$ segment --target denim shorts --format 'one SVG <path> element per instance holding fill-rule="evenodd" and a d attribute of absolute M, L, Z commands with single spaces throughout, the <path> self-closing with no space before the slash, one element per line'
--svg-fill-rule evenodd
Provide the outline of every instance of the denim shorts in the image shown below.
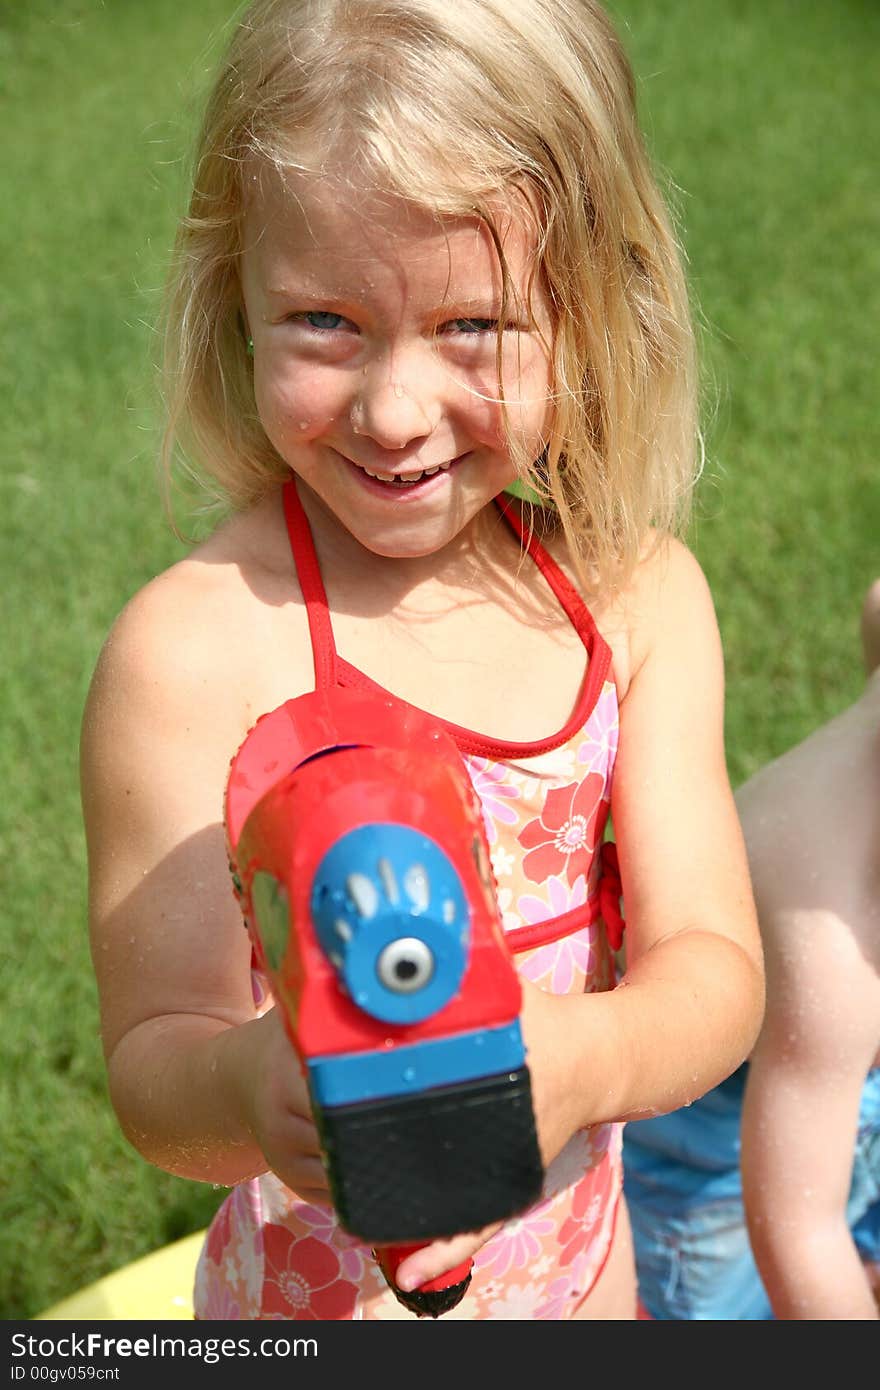
<path fill-rule="evenodd" d="M 745 1067 L 691 1106 L 654 1119 L 628 1123 L 624 1131 L 624 1189 L 633 1229 L 641 1300 L 652 1317 L 661 1320 L 765 1320 L 774 1317 L 751 1253 L 744 1217 L 739 1169 L 739 1117 L 746 1072 Z M 847 1214 L 852 1234 L 864 1261 L 880 1264 L 880 1068 L 869 1073 L 863 1090 Z"/>

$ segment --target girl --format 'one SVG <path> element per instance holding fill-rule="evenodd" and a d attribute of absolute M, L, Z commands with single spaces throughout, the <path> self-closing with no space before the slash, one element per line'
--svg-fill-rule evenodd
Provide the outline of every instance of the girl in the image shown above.
<path fill-rule="evenodd" d="M 84 719 L 82 754 L 93 946 L 111 1097 L 124 1132 L 145 1158 L 176 1174 L 235 1188 L 213 1222 L 196 1278 L 199 1318 L 406 1318 L 366 1248 L 337 1227 L 304 1083 L 275 1011 L 252 985 L 250 947 L 230 887 L 221 816 L 228 763 L 258 716 L 315 687 L 381 688 L 439 718 L 456 740 L 482 804 L 504 922 L 523 982 L 523 1022 L 546 1185 L 539 1205 L 502 1229 L 432 1242 L 401 1264 L 397 1283 L 408 1290 L 474 1256 L 474 1281 L 456 1314 L 475 1318 L 634 1318 L 635 1272 L 621 1191 L 621 1122 L 688 1103 L 730 1073 L 751 1049 L 764 1000 L 759 940 L 722 743 L 722 658 L 712 605 L 700 568 L 672 532 L 683 523 L 695 475 L 692 342 L 678 252 L 637 131 L 632 73 L 605 14 L 589 0 L 257 0 L 239 22 L 206 110 L 189 210 L 181 225 L 168 312 L 170 447 L 182 438 L 232 510 L 207 542 L 133 598 L 115 624 L 97 666 Z M 611 808 L 627 909 L 628 973 L 613 989 L 616 918 L 611 856 L 600 849 Z"/>

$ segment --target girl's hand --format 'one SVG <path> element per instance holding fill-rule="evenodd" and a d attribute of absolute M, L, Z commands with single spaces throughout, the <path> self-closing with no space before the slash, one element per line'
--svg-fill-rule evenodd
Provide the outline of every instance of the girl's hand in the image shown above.
<path fill-rule="evenodd" d="M 251 1034 L 247 1051 L 248 1062 L 240 1084 L 248 1126 L 272 1171 L 305 1201 L 330 1205 L 328 1182 L 307 1088 L 299 1059 L 285 1033 L 279 1009 L 274 1008 L 261 1018 L 246 1025 Z"/>
<path fill-rule="evenodd" d="M 568 1008 L 569 997 L 551 994 L 522 979 L 523 997 L 521 1019 L 531 1080 L 533 1106 L 540 1151 L 546 1169 L 581 1123 L 573 1079 L 564 1062 L 571 1049 L 571 1020 Z M 476 1231 L 433 1242 L 417 1251 L 400 1264 L 395 1277 L 399 1287 L 410 1292 L 428 1280 L 440 1276 L 473 1256 L 505 1223 L 498 1221 Z M 463 1175 L 463 1181 L 480 1182 L 479 1174 Z M 572 996 L 578 1003 L 583 1004 L 583 996 Z"/>
<path fill-rule="evenodd" d="M 426 1282 L 450 1271 L 471 1258 L 502 1226 L 503 1222 L 497 1222 L 479 1231 L 436 1241 L 419 1249 L 400 1264 L 394 1276 L 394 1281 L 403 1292 L 412 1292 Z"/>
<path fill-rule="evenodd" d="M 585 995 L 555 995 L 522 978 L 522 1007 L 520 1015 L 531 1081 L 532 1101 L 540 1150 L 545 1169 L 550 1165 L 576 1131 L 592 1121 L 587 1100 L 589 1081 L 593 1069 L 582 1066 L 586 1045 L 584 1029 L 589 1026 L 592 1011 Z"/>

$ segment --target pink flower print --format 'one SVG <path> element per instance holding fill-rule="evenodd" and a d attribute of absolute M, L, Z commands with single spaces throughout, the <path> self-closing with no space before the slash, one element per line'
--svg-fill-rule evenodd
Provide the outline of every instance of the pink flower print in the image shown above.
<path fill-rule="evenodd" d="M 298 1206 L 297 1215 L 303 1225 L 310 1227 L 315 1237 L 336 1247 L 342 1274 L 354 1282 L 358 1282 L 362 1278 L 367 1257 L 372 1262 L 372 1256 L 362 1242 L 342 1229 L 332 1208 L 324 1206 L 303 1204 Z"/>
<path fill-rule="evenodd" d="M 585 738 L 578 748 L 577 763 L 586 763 L 589 770 L 601 771 L 607 783 L 610 778 L 617 752 L 619 733 L 619 713 L 615 686 L 606 682 L 584 730 Z"/>
<path fill-rule="evenodd" d="M 496 845 L 491 854 L 491 862 L 496 881 L 501 878 L 512 874 L 515 863 L 515 855 L 500 845 Z"/>
<path fill-rule="evenodd" d="M 554 1228 L 553 1216 L 538 1216 L 532 1211 L 526 1217 L 509 1221 L 474 1257 L 474 1263 L 481 1271 L 485 1270 L 494 1278 L 503 1278 L 511 1268 L 527 1269 L 542 1252 L 541 1237 L 551 1234 Z"/>
<path fill-rule="evenodd" d="M 593 1260 L 584 1255 L 571 1270 L 560 1276 L 551 1283 L 547 1291 L 547 1300 L 536 1309 L 533 1317 L 537 1320 L 563 1320 L 574 1312 L 589 1291 L 594 1281 Z"/>
<path fill-rule="evenodd" d="M 269 1225 L 264 1228 L 264 1280 L 261 1317 L 291 1320 L 344 1320 L 352 1318 L 358 1291 L 355 1284 L 342 1279 L 339 1258 L 332 1246 L 312 1235 L 297 1239 L 284 1227 Z"/>
<path fill-rule="evenodd" d="M 545 1302 L 541 1303 L 531 1316 L 535 1320 L 548 1320 L 559 1321 L 565 1318 L 566 1303 L 571 1301 L 571 1293 L 569 1280 L 567 1276 L 561 1276 L 552 1282 L 547 1290 L 547 1297 Z"/>
<path fill-rule="evenodd" d="M 262 1279 L 263 1261 L 262 1231 L 247 1231 L 240 1233 L 232 1248 L 232 1258 L 230 1269 L 234 1268 L 240 1293 L 247 1301 L 249 1306 L 258 1306 Z"/>
<path fill-rule="evenodd" d="M 497 889 L 496 899 L 502 922 L 502 927 L 505 932 L 511 931 L 522 925 L 522 919 L 517 913 L 511 910 L 511 906 L 513 899 L 513 891 L 509 888 Z"/>
<path fill-rule="evenodd" d="M 222 1273 L 216 1270 L 212 1263 L 203 1260 L 198 1267 L 194 1300 L 199 1320 L 237 1321 L 248 1315 L 242 1311 L 238 1302 L 234 1297 Z"/>
<path fill-rule="evenodd" d="M 569 993 L 576 986 L 580 989 L 594 968 L 596 928 L 589 924 L 579 931 L 534 951 L 519 965 L 520 973 L 533 982 L 544 981 L 552 993 Z M 587 900 L 586 887 L 583 877 L 578 877 L 570 890 L 561 878 L 552 875 L 548 881 L 549 903 L 532 895 L 523 895 L 518 901 L 518 909 L 527 923 L 538 923 L 585 905 Z"/>
<path fill-rule="evenodd" d="M 209 1259 L 219 1266 L 222 1262 L 231 1239 L 232 1225 L 232 1206 L 235 1194 L 231 1194 L 224 1201 L 216 1213 L 209 1228 L 205 1244 L 205 1251 Z"/>
<path fill-rule="evenodd" d="M 548 901 L 533 895 L 522 895 L 518 901 L 518 908 L 526 923 L 537 924 L 575 909 L 586 904 L 586 883 L 583 876 L 579 876 L 570 887 L 557 875 L 551 875 L 547 881 Z"/>
<path fill-rule="evenodd" d="M 577 1259 L 585 1254 L 595 1235 L 595 1217 L 602 1206 L 594 1199 L 587 1202 L 586 1209 L 579 1215 L 577 1200 L 573 1206 L 572 1213 L 562 1224 L 558 1234 L 559 1243 L 562 1248 L 560 1256 L 560 1265 L 569 1266 Z"/>
<path fill-rule="evenodd" d="M 518 818 L 518 812 L 509 802 L 520 798 L 519 789 L 506 780 L 507 770 L 501 765 L 481 757 L 471 756 L 466 759 L 469 774 L 474 788 L 481 803 L 488 842 L 491 846 L 497 842 L 498 834 L 495 822 L 499 821 L 507 825 L 514 825 Z"/>
<path fill-rule="evenodd" d="M 585 1254 L 600 1228 L 603 1216 L 608 1205 L 611 1182 L 611 1174 L 607 1165 L 593 1168 L 575 1189 L 569 1216 L 560 1225 L 557 1238 L 562 1250 L 559 1261 L 562 1266 L 572 1265 Z"/>
<path fill-rule="evenodd" d="M 580 782 L 551 790 L 547 795 L 541 816 L 528 823 L 519 834 L 518 840 L 527 850 L 522 865 L 526 877 L 533 882 L 542 883 L 552 876 L 564 872 L 569 885 L 573 887 L 578 876 L 588 874 L 600 826 L 598 812 L 605 780 L 599 773 L 590 773 Z"/>
<path fill-rule="evenodd" d="M 489 1302 L 488 1316 L 493 1320 L 505 1320 L 520 1321 L 533 1320 L 541 1315 L 537 1309 L 544 1291 L 540 1287 L 533 1284 L 526 1284 L 522 1286 L 512 1285 L 506 1288 L 502 1297 Z"/>

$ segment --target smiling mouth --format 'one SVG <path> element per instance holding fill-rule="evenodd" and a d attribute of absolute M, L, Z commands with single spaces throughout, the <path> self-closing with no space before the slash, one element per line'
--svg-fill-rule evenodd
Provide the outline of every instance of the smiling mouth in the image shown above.
<path fill-rule="evenodd" d="M 448 471 L 458 460 L 457 458 L 428 468 L 399 474 L 394 474 L 368 469 L 365 465 L 355 464 L 354 466 L 371 479 L 396 489 L 402 490 L 416 486 L 425 480 Z"/>

